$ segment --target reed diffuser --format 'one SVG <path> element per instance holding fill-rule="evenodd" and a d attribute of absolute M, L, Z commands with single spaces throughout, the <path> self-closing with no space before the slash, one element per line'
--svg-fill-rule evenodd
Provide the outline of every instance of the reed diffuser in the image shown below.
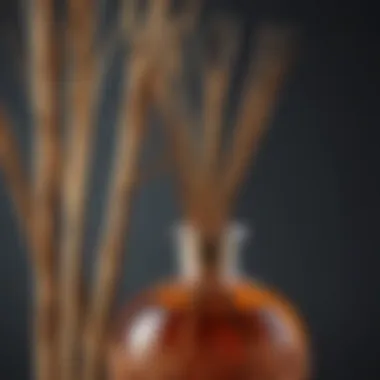
<path fill-rule="evenodd" d="M 67 0 L 66 28 L 58 28 L 52 0 L 29 0 L 27 9 L 29 48 L 29 89 L 34 135 L 33 173 L 30 180 L 21 162 L 18 144 L 12 132 L 12 117 L 2 106 L 0 116 L 0 164 L 30 250 L 34 276 L 33 342 L 34 378 L 38 380 L 124 380 L 141 379 L 307 380 L 310 374 L 308 344 L 303 323 L 291 304 L 277 293 L 244 277 L 237 266 L 246 229 L 233 219 L 233 208 L 248 169 L 258 149 L 260 140 L 270 122 L 278 93 L 291 60 L 291 38 L 285 30 L 266 26 L 258 32 L 251 66 L 229 144 L 222 150 L 222 129 L 224 114 L 239 37 L 228 18 L 218 18 L 211 28 L 215 45 L 204 53 L 201 76 L 203 81 L 203 126 L 201 134 L 195 138 L 196 126 L 184 112 L 180 100 L 186 89 L 181 85 L 184 63 L 183 47 L 187 38 L 196 32 L 202 9 L 201 1 L 187 1 L 178 12 L 170 0 L 155 0 L 148 3 L 143 16 L 137 0 L 122 1 L 118 22 L 103 44 L 96 44 L 97 4 L 92 0 Z M 139 164 L 148 126 L 148 113 L 153 107 L 161 119 L 170 158 L 166 163 L 174 177 L 183 217 L 173 231 L 180 270 L 178 276 L 158 284 L 129 302 L 116 321 L 110 315 L 121 272 L 125 238 L 130 222 L 130 212 L 137 187 L 151 177 L 140 173 Z M 130 53 L 124 67 L 122 100 L 105 212 L 97 248 L 93 282 L 89 287 L 84 283 L 81 266 L 85 208 L 93 146 L 95 118 L 104 76 L 117 48 L 128 45 Z M 64 48 L 57 41 L 65 41 Z"/>

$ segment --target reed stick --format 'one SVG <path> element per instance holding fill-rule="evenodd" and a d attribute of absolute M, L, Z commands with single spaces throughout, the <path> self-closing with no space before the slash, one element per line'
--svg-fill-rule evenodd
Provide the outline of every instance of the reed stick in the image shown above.
<path fill-rule="evenodd" d="M 125 45 L 128 40 L 133 41 L 140 29 L 140 24 L 137 9 L 137 0 L 121 0 L 120 11 L 117 16 L 116 23 L 106 35 L 105 39 L 100 44 L 100 54 L 99 54 L 101 69 L 100 67 L 101 77 L 106 73 L 118 48 Z"/>
<path fill-rule="evenodd" d="M 172 159 L 180 189 L 180 194 L 182 198 L 182 202 L 185 209 L 191 208 L 191 200 L 194 192 L 195 192 L 200 180 L 199 160 L 197 160 L 196 152 L 193 139 L 191 133 L 192 125 L 182 113 L 170 89 L 170 82 L 162 77 L 156 81 L 154 90 L 155 102 L 163 120 L 163 125 Z"/>
<path fill-rule="evenodd" d="M 30 60 L 31 109 L 34 126 L 34 180 L 32 196 L 33 202 L 32 212 L 33 222 L 33 238 L 32 247 L 34 259 L 34 343 L 33 352 L 35 359 L 35 380 L 50 380 L 56 377 L 56 305 L 57 291 L 55 275 L 54 241 L 55 229 L 55 204 L 56 200 L 59 168 L 59 157 L 57 93 L 56 88 L 57 83 L 55 61 L 53 0 L 31 0 L 29 12 Z"/>
<path fill-rule="evenodd" d="M 96 19 L 95 4 L 94 0 L 69 0 L 68 5 L 67 61 L 68 67 L 67 122 L 65 130 L 66 138 L 63 173 L 62 196 L 62 216 L 59 247 L 60 257 L 59 266 L 60 322 L 58 335 L 59 343 L 59 370 L 60 380 L 69 380 L 78 379 L 80 374 L 80 357 L 81 329 L 83 321 L 83 293 L 84 287 L 82 273 L 82 254 L 87 191 L 95 130 L 96 107 L 99 96 L 99 86 L 102 76 L 99 71 L 99 67 L 94 50 L 94 39 Z"/>
<path fill-rule="evenodd" d="M 148 110 L 150 80 L 147 63 L 142 57 L 132 57 L 132 62 L 130 68 L 125 74 L 124 98 L 122 100 L 122 110 L 117 130 L 117 144 L 114 157 L 113 170 L 107 201 L 106 213 L 103 221 L 97 253 L 97 259 L 93 286 L 91 290 L 84 345 L 84 357 L 83 380 L 95 380 L 101 377 L 104 362 L 103 351 L 108 324 L 108 320 L 121 271 L 125 238 L 130 222 L 130 216 L 140 153 L 143 139 Z"/>
<path fill-rule="evenodd" d="M 12 124 L 5 110 L 0 106 L 0 167 L 2 171 L 5 184 L 7 185 L 15 210 L 18 221 L 22 229 L 26 234 L 29 240 L 31 236 L 31 205 L 30 201 L 31 191 L 30 186 L 24 166 L 22 163 L 19 145 L 12 131 Z"/>
<path fill-rule="evenodd" d="M 259 35 L 259 44 L 254 63 L 253 69 L 248 80 L 248 85 L 235 126 L 230 150 L 226 158 L 225 169 L 222 174 L 223 180 L 222 191 L 225 204 L 231 204 L 235 199 L 238 190 L 241 186 L 252 158 L 256 153 L 262 136 L 269 124 L 269 120 L 272 115 L 276 102 L 276 98 L 285 76 L 290 60 L 289 42 L 281 31 L 277 31 L 266 27 Z"/>
<path fill-rule="evenodd" d="M 163 119 L 164 129 L 175 169 L 174 173 L 176 177 L 182 209 L 186 219 L 196 228 L 203 232 L 201 233 L 213 239 L 222 227 L 226 217 L 224 208 L 219 195 L 219 189 L 215 181 L 205 178 L 204 173 L 201 166 L 202 162 L 194 146 L 194 142 L 190 132 L 191 124 L 187 118 L 179 111 L 180 109 L 172 98 L 176 97 L 168 89 L 167 82 L 162 80 L 156 89 L 155 96 L 155 101 L 161 113 Z"/>
<path fill-rule="evenodd" d="M 237 49 L 237 36 L 236 29 L 225 20 L 219 19 L 214 21 L 212 32 L 216 46 L 210 47 L 214 54 L 206 58 L 203 82 L 204 86 L 203 127 L 204 131 L 203 140 L 203 166 L 204 172 L 208 180 L 215 177 L 218 170 L 220 150 L 221 146 L 222 130 L 225 113 L 224 113 L 230 81 L 231 71 Z"/>

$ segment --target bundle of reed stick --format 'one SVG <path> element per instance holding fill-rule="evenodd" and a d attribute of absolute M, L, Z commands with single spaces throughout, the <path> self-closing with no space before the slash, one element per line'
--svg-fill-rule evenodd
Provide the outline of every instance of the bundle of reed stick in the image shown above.
<path fill-rule="evenodd" d="M 267 29 L 260 37 L 256 65 L 247 83 L 246 94 L 236 122 L 236 131 L 231 143 L 230 153 L 225 157 L 221 154 L 221 126 L 238 37 L 223 21 L 215 23 L 219 39 L 223 41 L 221 51 L 206 62 L 203 68 L 204 100 L 204 132 L 200 153 L 191 135 L 192 125 L 178 107 L 172 85 L 180 75 L 182 64 L 181 46 L 186 36 L 196 27 L 201 7 L 200 1 L 190 1 L 180 14 L 171 15 L 169 0 L 153 0 L 144 18 L 139 17 L 136 1 L 124 0 L 115 31 L 111 31 L 104 44 L 97 44 L 95 39 L 98 22 L 98 4 L 93 0 L 67 0 L 67 17 L 62 30 L 57 25 L 53 0 L 29 0 L 26 8 L 29 44 L 28 87 L 33 127 L 33 172 L 30 180 L 20 158 L 19 146 L 12 129 L 12 118 L 4 107 L 0 107 L 0 165 L 29 248 L 34 283 L 33 344 L 34 379 L 39 380 L 101 380 L 106 335 L 124 252 L 123 244 L 130 224 L 130 212 L 136 187 L 140 184 L 139 157 L 145 137 L 149 107 L 155 105 L 160 112 L 171 149 L 185 215 L 198 224 L 205 233 L 214 233 L 228 216 L 237 193 L 270 115 L 289 57 L 279 34 Z M 116 48 L 128 42 L 132 53 L 125 65 L 123 90 L 118 123 L 113 166 L 102 227 L 97 248 L 93 282 L 89 287 L 84 284 L 82 269 L 82 250 L 90 168 L 93 152 L 96 118 L 104 77 Z M 60 32 L 64 33 L 64 49 L 60 43 Z"/>

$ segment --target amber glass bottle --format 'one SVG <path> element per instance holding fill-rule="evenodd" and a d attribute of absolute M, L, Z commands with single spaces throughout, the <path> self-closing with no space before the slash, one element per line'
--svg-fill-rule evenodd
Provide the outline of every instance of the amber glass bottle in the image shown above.
<path fill-rule="evenodd" d="M 110 380 L 301 380 L 308 379 L 308 368 L 307 341 L 301 321 L 294 310 L 282 297 L 260 285 L 241 276 L 238 270 L 237 260 L 244 233 L 242 227 L 236 224 L 230 225 L 218 245 L 203 242 L 196 230 L 189 225 L 183 224 L 176 229 L 177 246 L 181 272 L 179 277 L 170 282 L 159 285 L 139 296 L 124 310 L 117 325 L 113 327 L 108 359 L 108 375 Z"/>

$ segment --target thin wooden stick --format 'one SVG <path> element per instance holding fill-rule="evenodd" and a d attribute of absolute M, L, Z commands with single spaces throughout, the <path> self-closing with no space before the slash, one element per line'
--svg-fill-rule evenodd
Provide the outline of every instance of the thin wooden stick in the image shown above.
<path fill-rule="evenodd" d="M 158 106 L 164 121 L 165 133 L 168 140 L 179 187 L 179 193 L 181 202 L 181 206 L 186 219 L 202 232 L 202 234 L 214 237 L 222 227 L 225 216 L 225 211 L 220 198 L 219 188 L 216 187 L 216 181 L 206 181 L 202 169 L 202 160 L 198 159 L 197 152 L 194 146 L 192 137 L 189 132 L 191 126 L 188 120 L 179 112 L 179 108 L 168 90 L 168 82 L 164 82 L 161 77 L 160 84 L 156 90 L 155 97 L 155 101 Z"/>
<path fill-rule="evenodd" d="M 186 208 L 191 208 L 189 202 L 199 182 L 199 162 L 196 158 L 196 153 L 193 140 L 190 132 L 192 127 L 180 111 L 180 107 L 177 106 L 169 89 L 169 83 L 161 77 L 156 83 L 155 92 L 155 102 L 158 107 L 162 117 L 166 135 L 168 139 L 168 143 L 170 147 L 170 151 L 173 156 L 173 163 L 176 167 L 176 173 L 180 188 L 180 193 L 183 198 L 182 201 Z"/>
<path fill-rule="evenodd" d="M 206 175 L 209 179 L 212 178 L 218 169 L 221 140 L 221 132 L 224 115 L 224 108 L 227 98 L 227 92 L 229 87 L 230 81 L 231 68 L 236 54 L 237 46 L 237 36 L 236 29 L 234 28 L 224 20 L 220 19 L 215 21 L 213 33 L 217 40 L 215 41 L 217 46 L 211 46 L 212 50 L 217 49 L 216 54 L 212 54 L 207 60 L 204 71 L 204 105 L 203 109 L 204 119 L 203 154 L 204 159 L 203 166 Z"/>
<path fill-rule="evenodd" d="M 101 42 L 98 57 L 100 66 L 99 71 L 100 72 L 99 76 L 103 78 L 107 72 L 114 57 L 119 47 L 124 45 L 127 40 L 129 39 L 133 40 L 138 32 L 140 27 L 137 14 L 137 7 L 136 0 L 122 0 L 121 8 L 114 27 L 106 36 L 104 41 Z"/>
<path fill-rule="evenodd" d="M 147 114 L 147 110 L 149 99 L 148 92 L 150 85 L 150 78 L 147 71 L 147 62 L 139 57 L 133 57 L 129 77 L 125 75 L 125 82 L 132 81 L 127 84 L 129 90 L 124 92 L 128 99 L 126 106 L 123 110 L 118 128 L 117 145 L 114 159 L 113 174 L 108 196 L 106 214 L 103 222 L 97 254 L 96 270 L 92 292 L 90 296 L 89 312 L 87 321 L 85 338 L 83 380 L 95 380 L 101 377 L 103 362 L 102 349 L 107 329 L 109 314 L 114 299 L 116 286 L 119 278 L 125 237 L 128 227 L 138 166 L 138 159 L 142 144 Z"/>
<path fill-rule="evenodd" d="M 187 216 L 193 210 L 199 188 L 202 184 L 201 155 L 197 154 L 192 134 L 193 125 L 189 118 L 184 116 L 183 110 L 178 101 L 178 94 L 175 88 L 181 75 L 181 44 L 185 36 L 195 24 L 200 9 L 198 1 L 187 7 L 191 21 L 184 30 L 178 22 L 182 17 L 171 19 L 167 16 L 169 3 L 165 0 L 154 3 L 155 7 L 152 11 L 150 30 L 154 35 L 155 30 L 166 35 L 164 39 L 161 35 L 161 41 L 166 41 L 162 49 L 166 49 L 166 54 L 160 57 L 160 71 L 154 83 L 154 100 L 161 114 L 170 149 L 173 159 L 173 164 L 177 166 L 175 171 L 180 189 L 182 205 Z"/>
<path fill-rule="evenodd" d="M 61 380 L 71 380 L 79 378 L 79 353 L 83 305 L 82 260 L 81 252 L 83 243 L 86 199 L 95 128 L 96 108 L 101 77 L 94 50 L 94 39 L 96 20 L 95 2 L 91 0 L 70 0 L 69 5 L 68 41 L 69 67 L 68 122 L 66 133 L 65 162 L 63 174 L 62 212 L 59 272 L 60 312 L 59 341 L 59 371 Z"/>
<path fill-rule="evenodd" d="M 34 146 L 35 157 L 33 199 L 33 245 L 35 277 L 34 323 L 35 331 L 34 353 L 35 357 L 35 379 L 40 380 L 50 380 L 56 377 L 56 341 L 55 337 L 56 317 L 55 310 L 57 296 L 54 265 L 55 203 L 56 199 L 58 164 L 58 137 L 56 89 L 57 82 L 54 55 L 54 27 L 53 0 L 31 0 L 29 30 L 30 41 L 31 67 L 30 77 L 31 81 L 31 97 L 35 137 Z"/>
<path fill-rule="evenodd" d="M 223 184 L 222 191 L 226 204 L 230 204 L 233 201 L 238 189 L 241 185 L 250 162 L 251 157 L 255 155 L 260 139 L 268 125 L 269 119 L 272 113 L 277 95 L 290 61 L 289 42 L 281 31 L 277 31 L 270 29 L 264 29 L 259 40 L 259 47 L 252 77 L 248 82 L 248 86 L 234 130 L 235 131 L 229 155 L 227 157 L 225 170 L 222 175 L 223 177 Z"/>
<path fill-rule="evenodd" d="M 31 236 L 31 206 L 30 201 L 31 191 L 29 182 L 22 163 L 19 145 L 12 131 L 10 122 L 7 113 L 0 107 L 0 167 L 3 173 L 4 180 L 8 187 L 16 213 L 16 215 L 22 228 L 29 239 Z"/>

